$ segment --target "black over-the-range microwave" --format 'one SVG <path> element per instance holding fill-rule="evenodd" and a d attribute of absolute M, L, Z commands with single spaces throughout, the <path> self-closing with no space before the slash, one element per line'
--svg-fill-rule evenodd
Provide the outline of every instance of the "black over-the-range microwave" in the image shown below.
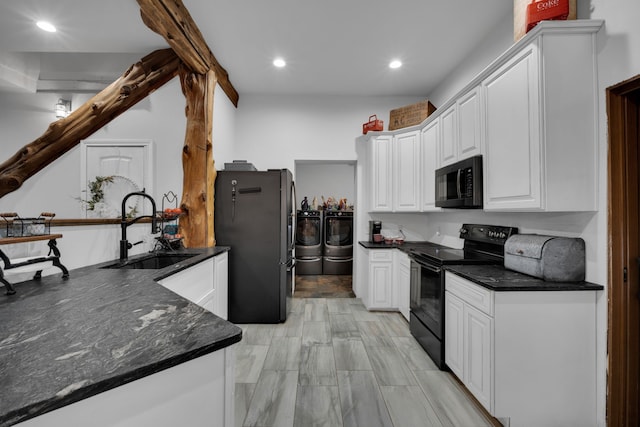
<path fill-rule="evenodd" d="M 478 155 L 435 170 L 436 199 L 435 202 L 436 207 L 451 208 L 483 208 L 483 189 L 482 156 Z"/>

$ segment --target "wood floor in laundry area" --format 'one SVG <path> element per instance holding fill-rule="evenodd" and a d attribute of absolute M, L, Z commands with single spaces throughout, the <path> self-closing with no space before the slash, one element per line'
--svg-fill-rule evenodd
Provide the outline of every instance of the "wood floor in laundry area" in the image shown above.
<path fill-rule="evenodd" d="M 322 297 L 341 298 L 353 298 L 355 295 L 352 290 L 352 275 L 297 275 L 295 278 L 295 285 L 294 298 L 318 298 Z"/>
<path fill-rule="evenodd" d="M 397 312 L 369 312 L 358 298 L 294 298 L 292 312 L 285 323 L 272 325 L 254 324 L 242 325 L 243 339 L 236 347 L 235 426 L 285 427 L 292 426 L 308 427 L 323 426 L 365 427 L 388 426 L 394 427 L 431 426 L 481 427 L 493 425 L 474 404 L 448 372 L 440 371 L 410 334 L 407 321 Z"/>

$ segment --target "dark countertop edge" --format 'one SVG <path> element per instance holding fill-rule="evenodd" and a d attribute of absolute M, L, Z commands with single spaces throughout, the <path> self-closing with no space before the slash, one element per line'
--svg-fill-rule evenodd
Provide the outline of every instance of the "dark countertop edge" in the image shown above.
<path fill-rule="evenodd" d="M 75 390 L 62 398 L 53 398 L 40 402 L 7 413 L 0 417 L 0 426 L 10 426 L 36 417 L 97 395 L 101 393 L 179 365 L 186 362 L 228 347 L 241 341 L 243 332 L 241 331 L 216 342 L 153 364 L 148 365 L 135 371 L 85 386 Z"/>
<path fill-rule="evenodd" d="M 410 245 L 430 244 L 426 241 L 406 241 L 401 244 L 389 244 L 382 242 L 359 241 L 358 244 L 363 247 L 367 249 L 398 249 L 402 250 L 407 245 L 412 246 Z"/>
<path fill-rule="evenodd" d="M 538 292 L 543 291 L 600 291 L 604 290 L 604 286 L 584 281 L 580 282 L 555 282 L 547 281 L 515 272 L 512 273 L 528 277 L 532 280 L 540 281 L 541 285 L 527 285 L 521 286 L 505 285 L 495 286 L 488 282 L 485 282 L 477 278 L 472 274 L 460 270 L 461 265 L 446 265 L 444 269 L 460 276 L 490 290 L 498 292 L 530 291 L 534 291 Z"/>

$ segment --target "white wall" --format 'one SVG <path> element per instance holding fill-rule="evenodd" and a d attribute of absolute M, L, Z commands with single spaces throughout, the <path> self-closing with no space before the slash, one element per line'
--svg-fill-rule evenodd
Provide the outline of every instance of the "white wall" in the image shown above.
<path fill-rule="evenodd" d="M 235 158 L 251 162 L 260 170 L 271 168 L 287 168 L 294 172 L 295 160 L 356 160 L 354 138 L 362 132 L 362 124 L 368 121 L 370 115 L 375 114 L 384 121 L 387 129 L 389 110 L 417 102 L 425 97 L 349 97 L 316 95 L 312 96 L 279 96 L 243 95 L 240 99 L 236 121 L 236 133 Z"/>
<path fill-rule="evenodd" d="M 88 139 L 105 140 L 153 140 L 155 157 L 154 190 L 153 196 L 159 205 L 164 193 L 172 191 L 182 197 L 182 147 L 184 142 L 186 120 L 184 112 L 185 100 L 181 90 L 179 80 L 175 78 L 93 135 Z M 44 211 L 55 212 L 58 218 L 79 218 L 80 176 L 80 150 L 77 146 L 29 179 L 18 190 L 0 198 L 0 212 L 16 212 L 24 217 L 33 217 Z M 41 136 L 54 119 L 53 107 L 60 94 L 12 94 L 0 93 L 0 161 L 4 161 L 28 143 Z M 115 224 L 106 226 L 56 227 L 51 231 L 65 235 L 58 243 L 62 254 L 62 261 L 69 269 L 117 258 L 119 249 L 120 227 Z M 218 86 L 214 98 L 213 154 L 217 164 L 230 161 L 235 135 L 235 116 L 237 110 Z M 150 250 L 155 242 L 149 232 L 149 224 L 136 224 L 128 229 L 129 241 L 145 240 L 144 244 L 136 246 L 130 251 L 132 255 Z M 12 258 L 40 254 L 44 245 L 38 244 L 2 246 Z M 82 94 L 73 96 L 71 105 L 78 106 L 85 102 L 90 96 Z M 58 274 L 58 269 L 48 270 L 42 274 Z M 11 280 L 26 279 L 30 277 L 23 275 Z"/>
<path fill-rule="evenodd" d="M 153 141 L 155 155 L 154 198 L 159 202 L 163 194 L 171 190 L 180 196 L 182 192 L 182 148 L 185 136 L 185 100 L 180 87 L 179 80 L 175 78 L 88 138 L 86 140 L 108 140 L 119 141 L 144 139 Z M 50 165 L 26 181 L 18 190 L 0 198 L 0 211 L 14 211 L 25 217 L 36 216 L 43 211 L 54 211 L 59 218 L 75 218 L 79 217 L 80 177 L 80 149 L 77 145 Z M 60 95 L 54 94 L 14 94 L 0 93 L 0 138 L 1 143 L 0 160 L 4 161 L 28 143 L 41 136 L 54 119 L 53 107 Z M 225 159 L 231 158 L 235 127 L 235 109 L 221 89 L 217 88 L 214 99 L 214 128 L 213 132 L 214 156 L 218 164 Z M 72 97 L 72 106 L 79 106 L 89 99 L 90 95 L 78 94 Z"/>
<path fill-rule="evenodd" d="M 296 162 L 295 175 L 296 179 L 297 207 L 299 210 L 301 202 L 306 195 L 310 208 L 315 197 L 318 204 L 322 204 L 322 195 L 326 201 L 331 196 L 338 202 L 341 198 L 346 198 L 348 206 L 355 203 L 355 161 L 350 163 L 340 162 L 342 163 L 320 161 L 322 162 Z"/>

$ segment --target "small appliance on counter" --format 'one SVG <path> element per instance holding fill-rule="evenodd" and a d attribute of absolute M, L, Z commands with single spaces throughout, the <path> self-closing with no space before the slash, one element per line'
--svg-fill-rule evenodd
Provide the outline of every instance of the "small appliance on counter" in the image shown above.
<path fill-rule="evenodd" d="M 505 244 L 505 255 L 504 262 L 505 268 L 539 278 L 546 281 L 567 282 L 585 281 L 585 243 L 583 239 L 531 234 L 515 234 L 508 239 Z"/>
<path fill-rule="evenodd" d="M 369 223 L 369 241 L 372 242 L 382 242 L 383 238 L 381 233 L 382 227 L 382 222 L 380 221 L 374 220 L 370 220 Z"/>

